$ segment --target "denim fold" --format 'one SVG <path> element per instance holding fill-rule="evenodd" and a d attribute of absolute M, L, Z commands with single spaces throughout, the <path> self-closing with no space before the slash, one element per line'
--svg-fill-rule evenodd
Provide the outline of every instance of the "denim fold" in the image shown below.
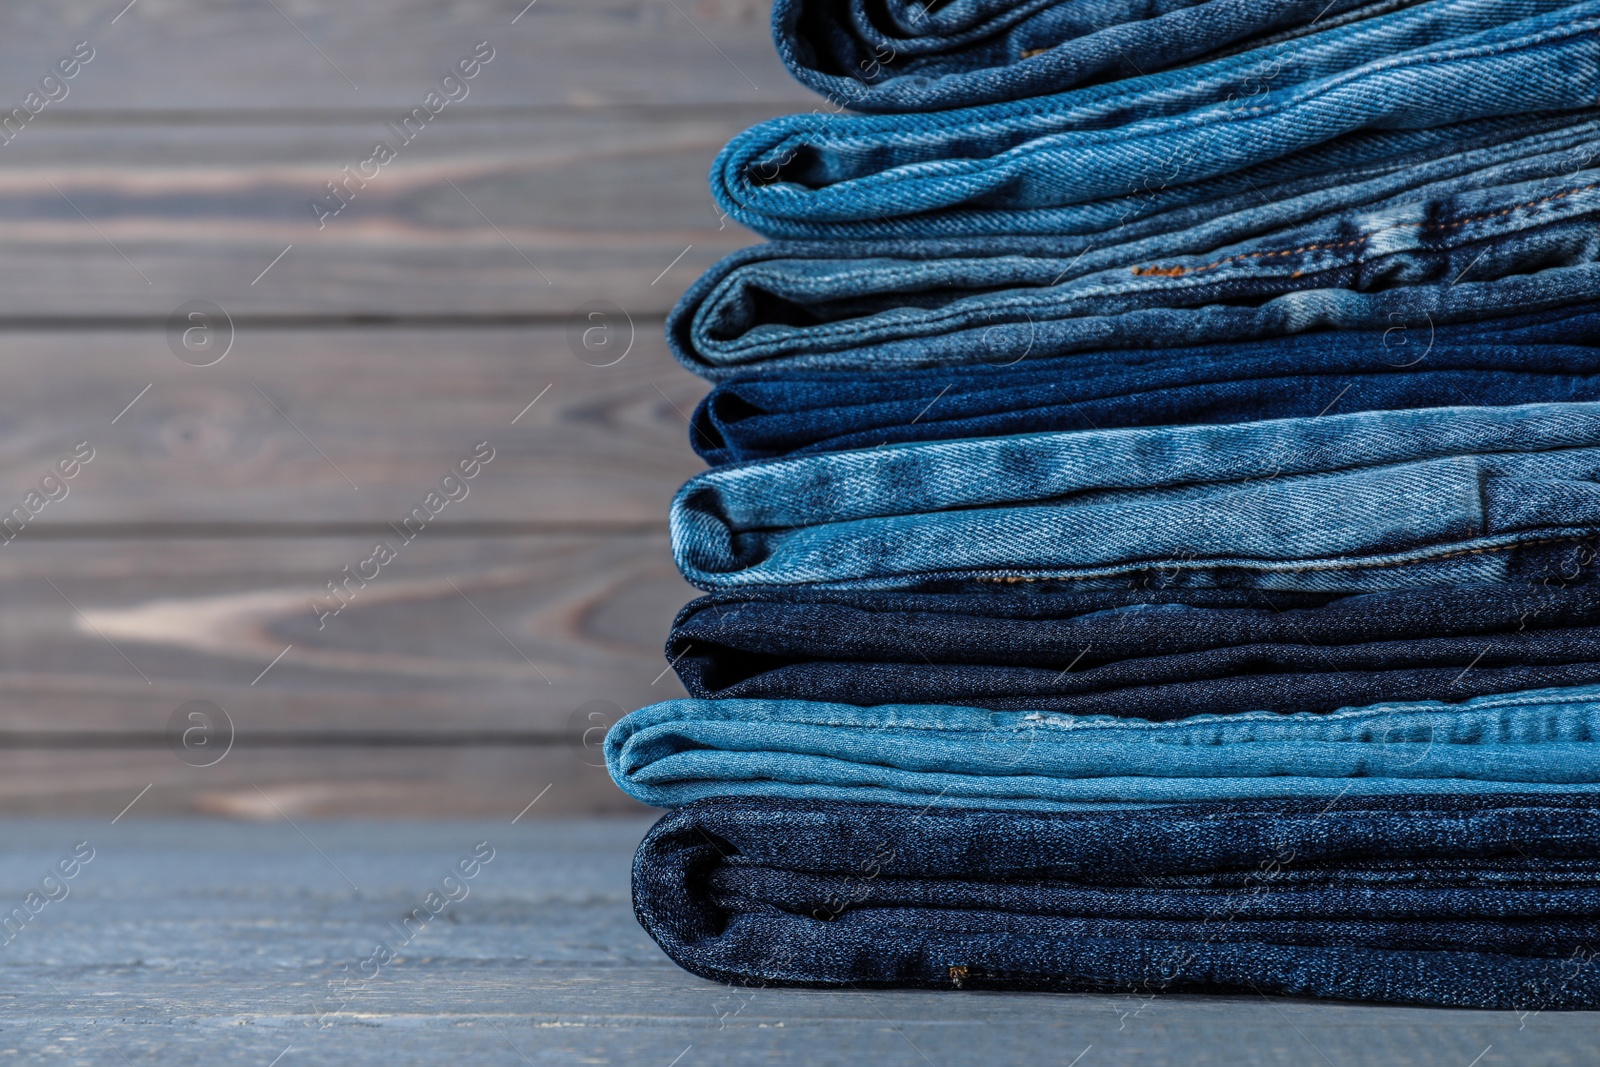
<path fill-rule="evenodd" d="M 1600 1007 L 1600 794 L 1341 797 L 1334 801 L 1215 802 L 1130 812 L 1004 812 L 934 802 L 919 810 L 872 804 L 717 797 L 665 815 L 642 841 L 633 866 L 633 903 L 640 923 L 671 959 L 699 977 L 748 985 L 1039 990 L 1070 992 L 1236 992 L 1527 1012 Z"/>
<path fill-rule="evenodd" d="M 1365 130 L 1210 178 L 1177 183 L 1158 173 L 1102 198 L 1060 206 L 1020 206 L 983 200 L 919 212 L 913 220 L 881 216 L 821 223 L 804 220 L 767 220 L 763 234 L 777 242 L 827 245 L 850 241 L 892 242 L 917 249 L 925 242 L 965 241 L 1024 247 L 1066 237 L 1081 238 L 1066 245 L 1074 255 L 1085 248 L 1107 248 L 1166 234 L 1181 234 L 1206 222 L 1226 218 L 1250 232 L 1268 232 L 1336 211 L 1371 206 L 1448 181 L 1470 189 L 1490 183 L 1495 175 L 1537 167 L 1541 159 L 1584 146 L 1582 134 L 1596 119 L 1593 108 L 1529 112 L 1420 128 Z M 1570 173 L 1584 164 L 1545 168 L 1543 175 Z M 1114 240 L 1082 240 L 1097 236 Z"/>
<path fill-rule="evenodd" d="M 873 112 L 923 111 L 1005 101 L 1155 72 L 1224 48 L 1283 41 L 1388 12 L 1417 0 L 1040 0 L 961 0 L 936 6 L 919 0 L 778 0 L 773 6 L 773 36 L 780 57 L 796 79 L 838 106 Z"/>
<path fill-rule="evenodd" d="M 1193 716 L 1173 721 L 931 705 L 860 706 L 795 700 L 671 700 L 638 710 L 611 726 L 604 745 L 607 768 L 622 791 L 648 805 L 671 808 L 715 796 L 779 797 L 821 801 L 858 801 L 923 806 L 937 799 L 1004 810 L 1057 810 L 1128 807 L 1219 800 L 1394 795 L 1408 793 L 1462 794 L 1594 792 L 1600 783 L 1600 686 L 1568 686 L 1472 698 L 1462 702 L 1389 702 L 1319 714 L 1259 712 Z"/>
<path fill-rule="evenodd" d="M 1435 127 L 1496 116 L 1591 108 L 1600 95 L 1600 3 L 1524 0 L 1437 0 L 1295 42 L 1288 60 L 1271 47 L 1200 65 L 1049 96 L 935 113 L 857 117 L 833 114 L 796 115 L 763 122 L 735 137 L 712 164 L 712 194 L 727 215 L 766 236 L 827 235 L 830 223 L 898 218 L 909 237 L 919 232 L 924 214 L 969 205 L 1007 209 L 1057 208 L 1121 195 L 1149 184 L 1178 185 L 1226 175 L 1369 129 Z"/>
<path fill-rule="evenodd" d="M 1180 591 L 1169 594 L 984 594 L 846 593 L 782 587 L 701 598 L 683 609 L 667 641 L 666 656 L 691 698 L 801 700 L 854 704 L 949 704 L 997 710 L 1033 710 L 1162 720 L 1250 711 L 1317 712 L 1390 701 L 1455 700 L 1519 690 L 1600 682 L 1600 595 L 1590 586 L 1473 585 L 1342 597 L 1301 604 L 1281 594 L 1250 590 L 1229 600 Z"/>
<path fill-rule="evenodd" d="M 704 590 L 776 583 L 890 589 L 949 579 L 1119 578 L 1156 572 L 1189 582 L 1348 592 L 1462 581 L 1510 580 L 1510 551 L 1584 540 L 1600 529 L 1600 405 L 1581 403 L 1370 412 L 1230 425 L 1141 428 L 920 443 L 730 465 L 692 477 L 674 498 L 670 518 L 673 554 L 684 577 Z"/>
<path fill-rule="evenodd" d="M 1322 329 L 1436 325 L 1542 311 L 1597 299 L 1596 264 L 1600 262 L 1600 174 L 1592 147 L 1573 147 L 1499 176 L 1516 180 L 1469 189 L 1447 182 L 1367 206 L 1325 211 L 1313 201 L 1288 226 L 1263 227 L 1263 209 L 1243 209 L 1187 227 L 1109 243 L 1067 238 L 906 242 L 783 243 L 754 247 L 725 258 L 689 289 L 668 318 L 668 344 L 685 367 L 713 380 L 738 374 L 839 369 L 898 370 L 913 367 L 968 365 L 1010 366 L 1024 360 L 1106 349 L 1164 348 L 1220 341 L 1242 341 Z"/>
<path fill-rule="evenodd" d="M 699 403 L 691 419 L 689 443 L 711 465 L 912 442 L 1126 427 L 1230 422 L 1442 406 L 1480 406 L 1600 401 L 1600 314 L 1588 302 L 1551 313 L 1448 326 L 1312 333 L 1250 342 L 1030 360 L 1008 367 L 927 368 L 891 374 L 854 371 L 795 371 L 774 377 L 756 375 L 723 380 Z"/>

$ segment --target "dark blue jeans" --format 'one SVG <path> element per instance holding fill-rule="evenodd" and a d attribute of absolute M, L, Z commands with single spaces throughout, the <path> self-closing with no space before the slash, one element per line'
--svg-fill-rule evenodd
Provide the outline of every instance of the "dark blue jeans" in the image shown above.
<path fill-rule="evenodd" d="M 676 963 L 703 978 L 753 985 L 916 987 L 1160 993 L 1187 991 L 1262 993 L 1396 1003 L 1529 1011 L 1600 1007 L 1600 794 L 1562 797 L 1394 797 L 1197 804 L 1138 811 L 1026 812 L 717 798 L 693 804 L 663 817 L 642 843 L 634 862 L 633 902 L 641 924 Z"/>
<path fill-rule="evenodd" d="M 1248 711 L 1321 712 L 1390 701 L 1458 701 L 1493 693 L 1600 682 L 1600 598 L 1592 585 L 1478 585 L 1336 597 L 1255 590 L 1121 593 L 1006 592 L 957 594 L 853 593 L 778 587 L 703 597 L 683 608 L 667 642 L 667 656 L 691 697 L 791 699 L 862 705 L 939 704 L 1165 720 Z"/>
<path fill-rule="evenodd" d="M 692 419 L 690 443 L 711 465 L 801 453 L 840 451 L 902 442 L 1185 423 L 1221 423 L 1410 407 L 1491 405 L 1600 399 L 1600 312 L 1590 300 L 1553 312 L 1447 326 L 1321 332 L 1238 343 L 1027 360 L 1008 367 L 930 368 L 891 374 L 856 371 L 795 371 L 775 377 L 741 377 L 722 382 L 701 402 Z"/>

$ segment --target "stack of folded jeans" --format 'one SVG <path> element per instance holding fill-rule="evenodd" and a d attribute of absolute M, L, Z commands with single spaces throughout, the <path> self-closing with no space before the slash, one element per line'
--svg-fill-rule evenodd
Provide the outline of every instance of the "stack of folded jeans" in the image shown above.
<path fill-rule="evenodd" d="M 1255 992 L 1525 1010 L 1600 1006 L 1600 170 L 1600 2 L 1483 0 L 777 0 L 773 28 L 782 58 L 828 105 L 746 131 L 716 161 L 712 191 L 729 215 L 774 240 L 726 258 L 689 290 L 667 323 L 677 358 L 716 385 L 692 417 L 691 444 L 711 465 L 675 497 L 670 521 L 677 565 L 706 594 L 679 613 L 666 652 L 690 696 L 634 712 L 607 735 L 607 763 L 619 787 L 668 813 L 640 846 L 633 877 L 638 918 L 671 958 L 698 975 L 747 983 L 1013 989 Z"/>

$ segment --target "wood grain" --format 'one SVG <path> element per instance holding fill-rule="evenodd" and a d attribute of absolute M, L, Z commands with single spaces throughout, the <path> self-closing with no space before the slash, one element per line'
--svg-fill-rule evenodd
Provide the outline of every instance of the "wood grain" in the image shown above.
<path fill-rule="evenodd" d="M 687 415 L 707 388 L 668 357 L 657 320 L 637 319 L 632 351 L 613 366 L 595 367 L 579 359 L 560 326 L 312 329 L 238 328 L 231 353 L 214 366 L 195 367 L 176 359 L 162 330 L 0 333 L 0 361 L 8 370 L 8 399 L 0 423 L 0 513 L 14 507 L 77 442 L 89 442 L 95 456 L 69 484 L 66 498 L 46 505 L 3 552 L 59 529 L 110 531 L 139 523 L 170 532 L 248 532 L 256 526 L 314 531 L 321 524 L 354 524 L 375 533 L 405 519 L 484 440 L 495 456 L 467 486 L 468 496 L 437 511 L 431 530 L 505 523 L 544 529 L 664 528 L 670 494 L 703 465 L 687 446 Z"/>
<path fill-rule="evenodd" d="M 618 103 L 714 105 L 732 101 L 795 106 L 810 99 L 780 65 L 771 42 L 767 3 L 756 0 L 536 0 L 343 0 L 335 5 L 308 0 L 141 0 L 123 13 L 125 0 L 62 0 L 53 4 L 14 5 L 3 14 L 0 57 L 19 95 L 76 41 L 87 38 L 97 51 L 64 101 L 45 110 L 104 109 L 151 112 L 380 110 L 413 107 L 479 39 L 490 41 L 496 56 L 471 85 L 470 103 L 516 107 Z"/>
<path fill-rule="evenodd" d="M 715 260 L 757 238 L 720 214 L 708 194 L 706 175 L 717 152 L 736 132 L 773 112 L 749 105 L 687 110 L 589 108 L 518 118 L 483 114 L 469 97 L 458 112 L 444 111 L 406 145 L 382 120 L 333 117 L 196 118 L 178 122 L 128 122 L 118 117 L 47 123 L 48 111 L 0 151 L 0 326 L 66 319 L 136 318 L 160 325 L 187 300 L 212 299 L 237 318 L 479 317 L 540 316 L 561 319 L 584 302 L 606 298 L 636 315 L 663 315 L 686 286 Z M 397 152 L 392 163 L 358 172 L 380 138 Z M 329 182 L 340 183 L 344 204 L 325 190 Z"/>
<path fill-rule="evenodd" d="M 213 700 L 230 714 L 242 745 L 296 737 L 313 746 L 330 738 L 379 742 L 387 735 L 448 741 L 462 735 L 509 735 L 528 744 L 566 744 L 583 733 L 572 717 L 588 701 L 606 701 L 625 710 L 684 694 L 663 658 L 662 644 L 674 613 L 694 592 L 672 567 L 664 534 L 635 535 L 431 538 L 426 530 L 408 545 L 389 535 L 398 555 L 366 586 L 344 585 L 344 607 L 325 586 L 372 550 L 369 537 L 15 541 L 0 554 L 0 747 L 17 734 L 57 734 L 62 744 L 83 746 L 88 734 L 137 735 L 128 743 L 159 744 L 173 710 L 189 700 Z"/>
<path fill-rule="evenodd" d="M 0 12 L 0 56 L 21 95 L 80 39 L 96 52 L 58 100 L 0 146 L 0 514 L 35 513 L 0 539 L 0 813 L 94 811 L 150 784 L 145 810 L 257 817 L 264 789 L 287 813 L 414 818 L 497 811 L 536 784 L 553 784 L 543 811 L 633 810 L 598 767 L 596 719 L 681 693 L 659 650 L 674 611 L 692 595 L 667 555 L 664 515 L 673 490 L 702 466 L 685 444 L 686 415 L 706 389 L 665 354 L 661 319 L 683 288 L 716 258 L 754 239 L 713 210 L 704 176 L 719 147 L 747 124 L 812 103 L 779 66 L 770 43 L 767 4 L 741 0 L 353 0 L 333 6 L 297 0 L 139 0 L 131 5 L 67 1 Z M 172 752 L 172 715 L 188 701 L 210 701 L 229 715 L 234 746 L 216 767 L 191 768 Z M 403 145 L 393 128 L 480 39 L 495 51 L 468 89 Z M 309 205 L 385 137 L 397 156 L 320 221 Z M 397 556 L 331 616 L 328 587 L 382 542 Z M 210 301 L 217 364 L 173 346 L 192 301 Z M 495 452 L 463 498 L 438 507 L 441 481 L 486 440 Z M 619 363 L 574 344 L 594 302 L 604 302 Z M 80 444 L 94 451 L 60 497 L 38 504 L 49 471 Z M 411 541 L 395 531 L 419 507 L 436 513 Z"/>
<path fill-rule="evenodd" d="M 422 823 L 442 819 L 503 817 L 507 821 L 536 799 L 526 818 L 546 819 L 603 813 L 622 814 L 650 811 L 618 790 L 599 763 L 600 755 L 577 744 L 523 745 L 503 743 L 420 745 L 259 744 L 243 733 L 219 763 L 199 768 L 185 763 L 164 746 L 9 748 L 0 751 L 0 810 L 8 819 L 20 816 L 114 816 L 137 798 L 127 817 L 177 816 L 257 820 L 353 818 Z"/>

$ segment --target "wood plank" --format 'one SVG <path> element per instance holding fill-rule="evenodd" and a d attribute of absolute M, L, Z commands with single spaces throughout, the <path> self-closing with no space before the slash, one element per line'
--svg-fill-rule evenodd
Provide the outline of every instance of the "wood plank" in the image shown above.
<path fill-rule="evenodd" d="M 695 277 L 718 258 L 758 238 L 721 216 L 707 192 L 707 171 L 723 143 L 772 110 L 753 106 L 674 110 L 577 109 L 517 119 L 484 112 L 469 98 L 458 113 L 443 112 L 406 144 L 381 121 L 270 116 L 245 123 L 232 116 L 179 122 L 65 121 L 31 127 L 4 149 L 7 168 L 0 176 L 0 326 L 121 316 L 160 328 L 179 306 L 197 298 L 213 301 L 235 318 L 541 316 L 559 321 L 588 300 L 608 299 L 637 316 L 662 315 Z M 356 171 L 381 139 L 397 153 L 388 165 Z M 329 182 L 340 182 L 341 199 L 327 193 Z"/>
<path fill-rule="evenodd" d="M 1379 1063 L 1404 1067 L 1590 1064 L 1600 1043 L 1600 1014 L 1471 1012 L 1228 997 L 825 991 L 726 987 L 697 979 L 671 966 L 632 920 L 628 891 L 629 854 L 648 823 L 641 819 L 519 821 L 502 812 L 492 820 L 461 823 L 316 823 L 247 825 L 153 820 L 17 821 L 0 844 L 0 900 L 20 901 L 46 867 L 83 839 L 96 849 L 65 899 L 49 905 L 5 948 L 0 1051 L 27 1062 L 207 1064 L 297 1062 L 528 1064 L 587 1062 L 691 1066 L 756 1063 L 956 1065 L 980 1055 L 986 1062 L 1201 1067 Z M 413 937 L 394 961 L 346 994 L 337 977 L 397 935 L 391 923 L 417 906 L 446 870 L 485 840 L 495 851 L 460 902 Z"/>
<path fill-rule="evenodd" d="M 537 0 L 345 0 L 333 5 L 301 0 L 207 2 L 203 0 L 141 0 L 120 15 L 124 2 L 39 4 L 5 12 L 0 57 L 20 95 L 78 40 L 89 39 L 97 54 L 70 85 L 70 95 L 43 114 L 76 108 L 133 110 L 410 109 L 480 40 L 490 41 L 496 56 L 471 85 L 468 100 L 501 107 L 612 102 L 714 104 L 730 101 L 799 103 L 810 98 L 784 71 L 771 46 L 768 3 L 757 0 Z"/>
<path fill-rule="evenodd" d="M 101 745 L 165 748 L 169 719 L 193 699 L 215 702 L 232 718 L 239 746 L 476 739 L 478 744 L 578 746 L 592 723 L 580 709 L 600 700 L 614 717 L 650 702 L 684 695 L 661 652 L 671 618 L 695 592 L 676 574 L 662 533 L 625 536 L 432 537 L 426 530 L 408 545 L 390 535 L 397 554 L 366 586 L 347 585 L 342 609 L 325 584 L 371 553 L 371 537 L 14 541 L 0 555 L 0 748 L 25 743 L 79 750 Z"/>
<path fill-rule="evenodd" d="M 137 798 L 127 817 L 194 816 L 265 821 L 338 818 L 416 820 L 511 817 L 536 800 L 527 819 L 648 812 L 652 810 L 624 795 L 610 780 L 595 749 L 584 749 L 580 733 L 574 728 L 570 745 L 565 738 L 552 744 L 342 745 L 263 745 L 242 729 L 230 750 L 211 766 L 191 766 L 164 746 L 115 747 L 0 748 L 0 817 L 112 817 Z"/>
<path fill-rule="evenodd" d="M 707 388 L 668 357 L 657 320 L 637 319 L 632 351 L 613 366 L 594 367 L 578 358 L 561 325 L 515 328 L 237 329 L 232 351 L 215 366 L 194 367 L 175 358 L 163 331 L 0 332 L 0 357 L 7 369 L 7 404 L 0 431 L 0 514 L 20 504 L 54 465 L 83 441 L 96 451 L 59 501 L 44 506 L 5 551 L 55 531 L 146 523 L 170 530 L 215 524 L 313 529 L 323 523 L 358 523 L 373 534 L 405 519 L 484 440 L 496 451 L 463 498 L 438 510 L 431 531 L 506 522 L 547 529 L 664 528 L 668 502 L 676 487 L 703 466 L 688 447 L 686 415 Z"/>

